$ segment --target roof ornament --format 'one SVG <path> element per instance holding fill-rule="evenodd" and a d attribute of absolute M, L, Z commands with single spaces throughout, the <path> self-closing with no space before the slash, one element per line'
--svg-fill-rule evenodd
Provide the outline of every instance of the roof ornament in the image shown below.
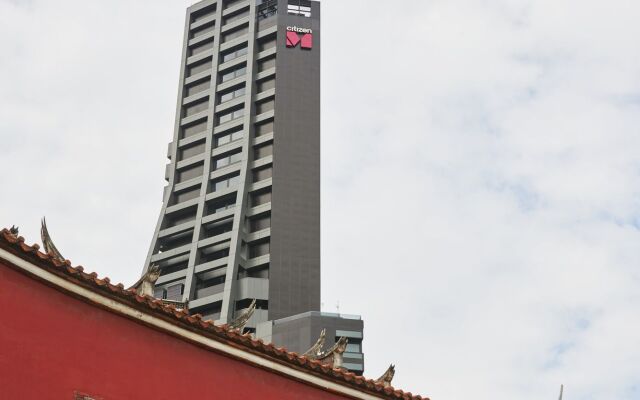
<path fill-rule="evenodd" d="M 141 296 L 149 296 L 154 297 L 155 282 L 156 282 L 160 275 L 160 269 L 158 265 L 152 264 L 147 270 L 138 281 L 131 286 L 128 290 L 132 289 L 136 289 L 137 294 Z"/>
<path fill-rule="evenodd" d="M 391 386 L 391 382 L 395 374 L 395 365 L 391 364 L 381 377 L 380 377 L 374 382 L 383 384 L 384 387 L 388 387 Z"/>
<path fill-rule="evenodd" d="M 324 346 L 326 331 L 326 329 L 322 329 L 322 330 L 319 337 L 314 345 L 304 353 L 302 355 L 310 359 L 315 359 L 318 353 L 322 352 L 322 347 Z"/>
<path fill-rule="evenodd" d="M 15 237 L 17 237 L 19 234 L 19 227 L 14 226 L 16 225 L 11 225 L 13 226 L 9 229 L 9 233 Z"/>
<path fill-rule="evenodd" d="M 331 347 L 329 349 L 323 350 L 326 333 L 326 329 L 322 329 L 320 336 L 313 346 L 302 355 L 312 360 L 317 360 L 328 364 L 330 362 L 333 368 L 342 368 L 343 362 L 343 353 L 345 352 L 348 341 L 346 337 L 340 337 L 338 341 Z"/>
<path fill-rule="evenodd" d="M 49 234 L 46 223 L 46 219 L 44 216 L 41 221 L 41 239 L 46 253 L 51 255 L 55 258 L 61 261 L 65 261 L 65 259 L 55 246 Z"/>
<path fill-rule="evenodd" d="M 229 329 L 238 331 L 242 334 L 244 330 L 246 324 L 253 314 L 256 308 L 256 299 L 253 299 L 249 307 L 245 310 L 237 317 L 228 324 Z"/>

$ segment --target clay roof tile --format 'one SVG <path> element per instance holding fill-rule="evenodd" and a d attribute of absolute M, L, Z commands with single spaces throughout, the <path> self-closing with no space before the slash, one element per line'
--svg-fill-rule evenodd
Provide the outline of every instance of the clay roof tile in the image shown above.
<path fill-rule="evenodd" d="M 429 400 L 427 398 L 397 389 L 390 386 L 386 387 L 380 383 L 365 378 L 341 368 L 334 368 L 317 360 L 311 360 L 304 356 L 267 343 L 260 339 L 254 339 L 249 335 L 241 334 L 237 331 L 229 329 L 228 325 L 216 325 L 210 320 L 204 320 L 201 314 L 190 315 L 187 310 L 177 308 L 171 304 L 166 304 L 150 296 L 139 296 L 134 288 L 126 289 L 124 285 L 120 283 L 113 285 L 108 277 L 100 279 L 95 272 L 85 273 L 82 266 L 73 267 L 69 260 L 60 261 L 51 255 L 39 251 L 40 247 L 36 244 L 28 246 L 22 236 L 14 237 L 7 228 L 0 230 L 0 247 L 11 249 L 26 258 L 35 256 L 39 266 L 45 269 L 49 268 L 56 272 L 72 277 L 78 278 L 84 284 L 128 302 L 133 298 L 134 306 L 146 308 L 148 312 L 161 312 L 170 318 L 174 319 L 176 324 L 187 324 L 193 328 L 199 329 L 204 333 L 213 334 L 243 347 L 250 351 L 257 351 L 269 357 L 279 359 L 288 364 L 324 375 L 327 379 L 336 380 L 347 385 L 370 391 L 389 398 L 416 400 Z"/>

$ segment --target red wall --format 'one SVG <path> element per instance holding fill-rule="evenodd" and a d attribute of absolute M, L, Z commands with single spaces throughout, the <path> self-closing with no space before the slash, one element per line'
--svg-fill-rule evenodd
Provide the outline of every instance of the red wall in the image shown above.
<path fill-rule="evenodd" d="M 283 377 L 203 349 L 70 297 L 5 266 L 0 264 L 0 399 L 72 399 L 75 390 L 97 398 L 110 399 L 277 399 L 335 399 L 343 397 Z"/>

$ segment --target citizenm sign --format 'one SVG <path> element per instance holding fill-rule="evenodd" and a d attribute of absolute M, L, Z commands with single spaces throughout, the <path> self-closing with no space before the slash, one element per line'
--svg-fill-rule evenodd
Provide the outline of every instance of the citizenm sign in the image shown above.
<path fill-rule="evenodd" d="M 301 49 L 311 49 L 313 44 L 313 33 L 311 29 L 287 26 L 286 29 L 286 47 L 297 47 L 298 44 L 300 44 Z"/>

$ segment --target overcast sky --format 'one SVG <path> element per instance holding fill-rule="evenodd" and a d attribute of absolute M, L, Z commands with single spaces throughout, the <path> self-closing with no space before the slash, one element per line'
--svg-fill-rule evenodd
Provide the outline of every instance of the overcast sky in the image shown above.
<path fill-rule="evenodd" d="M 565 400 L 640 399 L 640 2 L 632 0 L 586 1 L 550 0 L 421 0 L 401 2 L 326 0 L 322 1 L 322 292 L 325 311 L 361 314 L 365 321 L 366 375 L 374 379 L 392 362 L 398 367 L 394 385 L 434 399 L 521 400 L 557 399 L 560 383 L 566 384 Z M 132 283 L 139 276 L 161 206 L 166 148 L 172 136 L 186 1 L 0 0 L 0 226 L 18 225 L 29 243 L 39 241 L 39 218 L 46 214 L 55 243 L 67 258 L 117 282 Z"/>

